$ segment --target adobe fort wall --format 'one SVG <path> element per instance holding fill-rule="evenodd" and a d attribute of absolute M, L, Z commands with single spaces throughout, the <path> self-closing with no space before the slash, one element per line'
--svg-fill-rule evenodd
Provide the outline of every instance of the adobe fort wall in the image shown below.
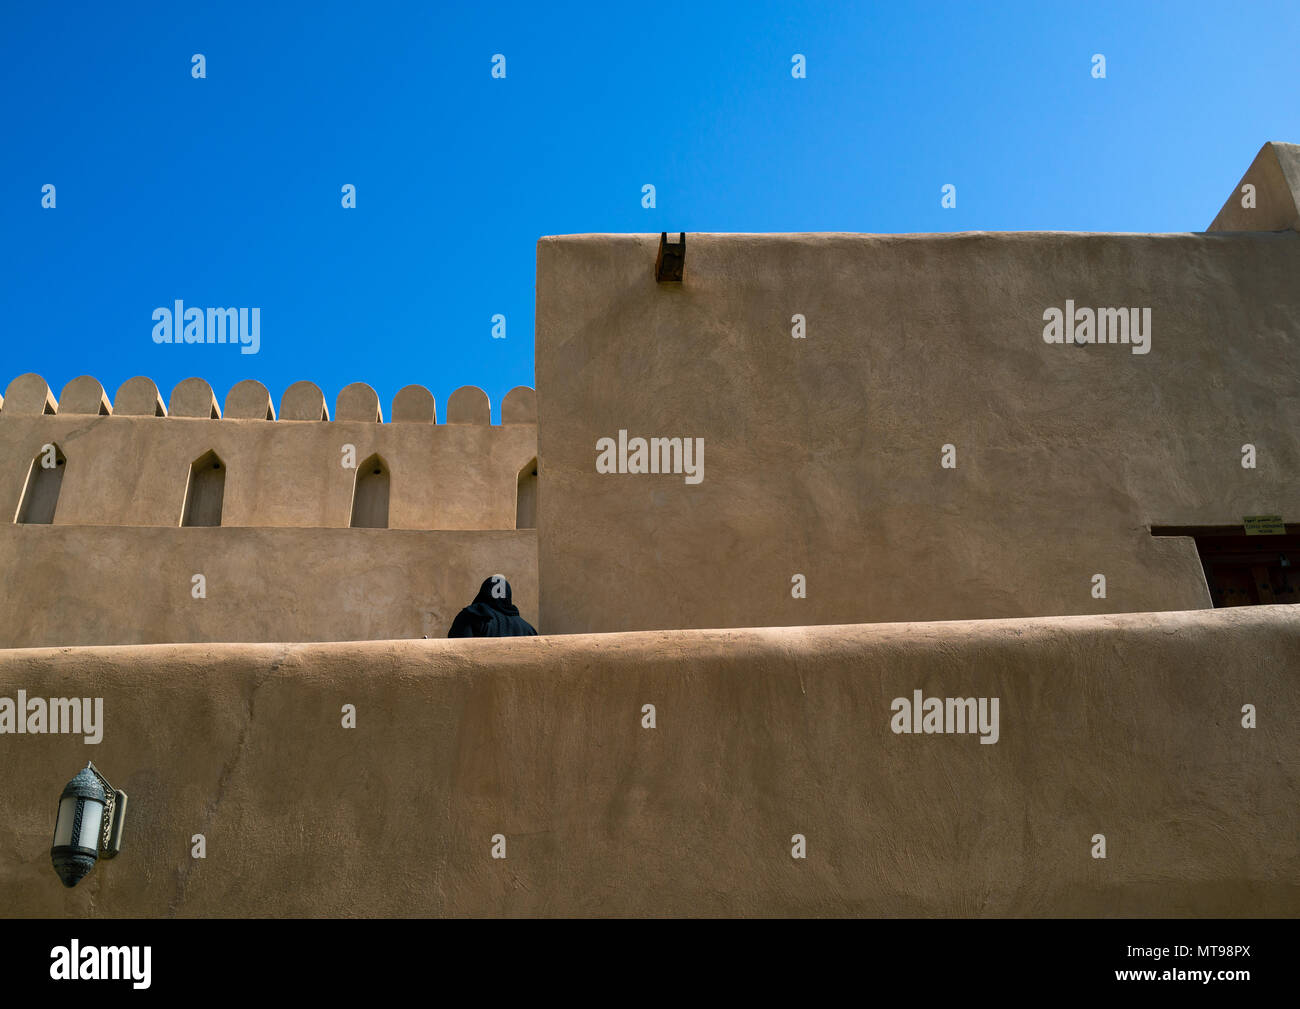
<path fill-rule="evenodd" d="M 503 404 L 503 424 L 491 425 L 486 395 L 471 386 L 452 394 L 443 423 L 436 423 L 434 397 L 414 385 L 397 394 L 387 423 L 374 392 L 360 383 L 342 390 L 331 415 L 318 389 L 305 382 L 289 387 L 277 416 L 264 386 L 242 381 L 229 392 L 223 414 L 206 382 L 189 378 L 172 393 L 168 409 L 148 378 L 125 382 L 111 406 L 98 381 L 74 379 L 57 400 L 39 376 L 24 375 L 9 384 L 0 418 L 0 565 L 5 574 L 5 598 L 0 610 L 0 648 L 61 644 L 131 644 L 158 641 L 313 641 L 441 635 L 487 576 L 503 572 L 512 583 L 525 617 L 537 623 L 536 532 L 518 528 L 519 475 L 537 455 L 533 390 L 514 389 Z M 193 465 L 211 451 L 224 467 L 219 528 L 182 528 Z M 61 455 L 56 507 L 49 525 L 14 521 L 45 455 Z M 367 461 L 377 455 L 386 474 L 384 528 L 352 528 L 355 493 Z M 205 597 L 195 596 L 194 575 L 203 575 Z"/>
<path fill-rule="evenodd" d="M 1300 236 L 1288 231 L 1160 235 L 1029 233 L 892 236 L 836 234 L 689 234 L 682 282 L 656 283 L 657 235 L 583 235 L 543 238 L 537 252 L 537 374 L 541 466 L 547 480 L 538 518 L 542 621 L 552 633 L 1184 610 L 1212 605 L 1193 539 L 1152 535 L 1152 527 L 1241 526 L 1246 515 L 1300 521 Z M 634 438 L 682 439 L 703 447 L 703 472 L 636 472 Z M 1063 342 L 1066 310 L 1096 339 L 1106 308 L 1123 309 L 1127 342 Z M 1108 336 L 1119 336 L 1119 316 L 1107 313 Z M 1094 594 L 1096 574 L 1105 576 L 1105 598 Z"/>
<path fill-rule="evenodd" d="M 454 392 L 449 406 L 463 408 L 441 423 L 434 422 L 434 400 L 426 391 L 426 413 L 418 419 L 400 412 L 386 424 L 374 391 L 360 384 L 343 389 L 332 420 L 322 420 L 323 396 L 301 397 L 302 382 L 290 387 L 277 421 L 266 389 L 257 382 L 241 382 L 231 390 L 222 419 L 192 416 L 216 400 L 202 380 L 188 379 L 174 390 L 170 415 L 154 416 L 150 402 L 164 409 L 153 383 L 141 377 L 125 382 L 110 416 L 88 409 L 104 394 L 93 379 L 75 379 L 70 387 L 93 383 L 90 393 L 71 400 L 76 389 L 66 389 L 59 403 L 38 376 L 24 375 L 10 383 L 6 405 L 0 412 L 0 507 L 11 522 L 34 461 L 46 443 L 54 443 L 67 457 L 54 525 L 180 526 L 191 462 L 214 450 L 226 466 L 222 526 L 348 527 L 357 466 L 377 453 L 390 469 L 389 529 L 513 529 L 519 471 L 536 455 L 536 417 L 532 390 L 520 386 L 506 398 L 503 425 L 490 425 L 487 396 L 472 386 Z M 407 387 L 395 399 L 400 406 L 420 387 Z M 314 421 L 298 400 L 314 401 Z M 186 396 L 190 383 L 199 383 L 199 395 Z M 51 414 L 35 408 L 40 403 L 51 403 Z M 192 413 L 177 413 L 177 405 L 188 406 Z"/>
<path fill-rule="evenodd" d="M 532 390 L 513 390 L 495 427 L 480 389 L 457 390 L 441 418 L 428 391 L 408 386 L 385 412 L 366 385 L 347 386 L 331 409 L 310 382 L 289 387 L 277 409 L 258 382 L 239 383 L 221 405 L 203 380 L 181 382 L 166 403 L 148 378 L 132 378 L 110 399 L 93 378 L 74 379 L 56 398 L 38 375 L 19 376 L 0 398 L 0 755 L 0 913 L 9 916 L 634 916 L 1293 917 L 1300 913 L 1299 605 L 1212 608 L 1194 542 L 1151 527 L 1238 526 L 1246 514 L 1300 515 L 1299 148 L 1267 144 L 1205 235 L 689 235 L 682 283 L 655 283 L 653 236 L 543 238 L 538 247 L 538 423 Z M 68 890 L 55 879 L 48 852 L 58 793 L 88 759 L 131 796 L 122 853 Z M 490 573 L 505 573 L 540 638 L 441 640 L 454 615 Z M 1129 343 L 1045 342 L 1047 315 L 1072 306 L 1136 308 Z M 628 471 L 634 438 L 703 439 L 686 473 Z M 221 460 L 221 525 L 181 526 L 212 503 L 212 474 L 191 494 L 191 466 Z M 381 470 L 363 514 L 389 528 L 353 528 L 361 486 L 345 447 Z M 56 481 L 30 482 L 47 444 L 62 458 Z M 546 491 L 517 480 L 540 451 Z M 53 521 L 15 521 L 33 499 Z M 94 727 L 63 722 L 96 711 Z"/>
<path fill-rule="evenodd" d="M 0 566 L 5 572 L 4 598 L 0 605 L 0 648 L 193 642 L 337 641 L 445 637 L 457 612 L 472 601 L 484 579 L 497 572 L 507 577 L 522 616 L 537 627 L 536 530 L 425 530 L 290 528 L 188 528 L 31 525 L 0 528 Z"/>
<path fill-rule="evenodd" d="M 1187 612 L 948 623 L 660 632 L 465 641 L 392 641 L 342 644 L 186 645 L 0 651 L 0 696 L 102 698 L 102 741 L 67 734 L 1 735 L 6 784 L 0 793 L 0 881 L 7 916 L 836 915 L 873 916 L 1294 916 L 1300 913 L 1300 739 L 1294 731 L 1299 695 L 1300 622 L 1292 605 Z M 48 851 L 59 790 L 88 758 L 131 797 L 122 854 L 68 891 L 55 880 Z M 999 699 L 997 743 L 971 732 L 896 734 L 894 699 L 922 696 Z M 355 706 L 355 728 L 344 728 L 344 705 Z M 800 834 L 807 858 L 791 857 Z"/>

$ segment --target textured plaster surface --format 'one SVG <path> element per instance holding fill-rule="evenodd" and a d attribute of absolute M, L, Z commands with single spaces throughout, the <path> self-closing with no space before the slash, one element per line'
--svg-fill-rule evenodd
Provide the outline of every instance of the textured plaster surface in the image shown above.
<path fill-rule="evenodd" d="M 1300 698 L 1300 606 L 994 621 L 657 632 L 496 640 L 33 649 L 0 651 L 0 696 L 102 696 L 105 734 L 97 747 L 69 735 L 0 735 L 0 916 L 624 915 L 1294 916 L 1300 912 L 1300 739 L 1294 731 Z M 88 758 L 131 797 L 123 854 L 68 891 L 55 879 L 48 853 L 58 792 Z M 894 735 L 890 701 L 917 688 L 929 696 L 1000 697 L 1000 741 L 986 746 L 974 735 Z M 1257 706 L 1258 729 L 1241 728 L 1242 704 Z M 793 834 L 806 836 L 808 859 L 790 858 Z M 356 705 L 356 729 L 340 727 L 342 705 Z M 656 705 L 657 728 L 641 728 L 643 704 Z M 506 836 L 506 860 L 490 858 L 494 834 Z M 207 859 L 191 858 L 193 834 L 205 835 Z M 1107 837 L 1107 859 L 1090 857 L 1096 833 Z"/>
<path fill-rule="evenodd" d="M 550 632 L 1004 617 L 1188 609 L 1211 605 L 1193 540 L 1151 537 L 1150 526 L 1241 525 L 1244 515 L 1300 516 L 1300 234 L 1249 234 L 689 235 L 683 283 L 656 284 L 653 274 L 658 235 L 583 235 L 541 239 L 538 246 L 537 376 L 540 442 L 539 564 L 543 621 Z M 1064 309 L 1069 298 L 1076 308 L 1151 308 L 1150 353 L 1134 355 L 1132 345 L 1048 345 L 1043 338 L 1045 309 Z M 682 475 L 598 474 L 597 441 L 631 436 L 704 439 L 704 481 L 689 486 Z M 806 339 L 791 338 L 793 315 L 806 319 Z M 1257 468 L 1241 467 L 1246 443 L 1256 446 Z M 806 576 L 807 598 L 791 596 L 796 573 Z M 944 445 L 955 448 L 957 468 L 940 467 Z M 1091 593 L 1097 572 L 1108 579 L 1105 599 Z"/>
<path fill-rule="evenodd" d="M 458 610 L 471 602 L 485 577 L 504 573 L 524 617 L 537 625 L 536 530 L 464 531 L 418 531 L 383 529 L 178 528 L 0 525 L 0 569 L 5 572 L 0 604 L 0 647 L 240 641 L 332 641 L 445 636 Z M 202 575 L 203 598 L 196 597 L 195 575 Z"/>

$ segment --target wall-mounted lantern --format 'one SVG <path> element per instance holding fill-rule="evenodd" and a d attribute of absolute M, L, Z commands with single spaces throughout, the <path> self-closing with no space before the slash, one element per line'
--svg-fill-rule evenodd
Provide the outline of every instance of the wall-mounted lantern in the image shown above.
<path fill-rule="evenodd" d="M 127 799 L 126 793 L 114 789 L 91 762 L 63 788 L 57 813 L 51 857 L 56 872 L 66 887 L 74 887 L 94 866 L 99 857 L 110 859 L 119 854 Z"/>

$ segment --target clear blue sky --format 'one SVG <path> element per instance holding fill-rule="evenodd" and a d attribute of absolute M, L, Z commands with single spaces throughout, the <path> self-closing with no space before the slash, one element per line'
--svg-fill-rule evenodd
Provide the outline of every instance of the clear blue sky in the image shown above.
<path fill-rule="evenodd" d="M 240 378 L 260 379 L 275 398 L 302 377 L 321 385 L 331 406 L 342 385 L 363 380 L 377 389 L 385 410 L 403 384 L 427 385 L 443 410 L 450 391 L 468 383 L 487 390 L 497 420 L 503 394 L 516 384 L 532 385 L 535 241 L 547 233 L 741 231 L 933 232 L 975 230 L 1195 231 L 1205 228 L 1265 140 L 1300 141 L 1300 3 L 1175 2 L 801 4 L 795 0 L 676 4 L 236 3 L 3 4 L 0 29 L 0 388 L 25 371 L 43 374 L 55 392 L 80 373 L 99 377 L 110 394 L 136 373 L 153 377 L 165 397 L 190 374 L 210 380 L 220 400 Z M 156 346 L 151 312 L 180 298 L 189 306 L 261 308 L 261 352 L 250 356 L 228 346 Z M 958 208 L 940 209 L 940 186 L 957 185 Z M 507 339 L 491 339 L 491 316 L 507 316 Z M 344 183 L 357 186 L 357 209 L 339 206 Z M 657 186 L 657 208 L 641 208 L 642 184 Z M 807 57 L 807 79 L 791 78 L 793 53 Z M 57 208 L 41 209 L 41 187 L 56 185 Z M 1091 77 L 1092 54 L 1106 55 L 1106 80 Z M 192 54 L 205 54 L 207 79 L 191 77 Z M 506 79 L 490 76 L 495 53 L 506 55 Z"/>

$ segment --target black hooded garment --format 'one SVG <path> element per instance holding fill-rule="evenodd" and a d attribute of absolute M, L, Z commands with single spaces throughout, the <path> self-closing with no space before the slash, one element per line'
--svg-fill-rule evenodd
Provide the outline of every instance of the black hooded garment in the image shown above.
<path fill-rule="evenodd" d="M 484 581 L 473 603 L 459 612 L 448 633 L 449 638 L 472 637 L 537 636 L 537 631 L 521 617 L 517 608 L 513 605 L 511 587 L 502 575 L 494 575 Z"/>

